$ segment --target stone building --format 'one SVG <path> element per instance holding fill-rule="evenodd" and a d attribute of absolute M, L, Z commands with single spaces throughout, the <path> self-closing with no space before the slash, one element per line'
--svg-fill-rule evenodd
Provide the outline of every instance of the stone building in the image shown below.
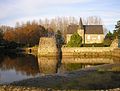
<path fill-rule="evenodd" d="M 101 25 L 83 25 L 82 20 L 80 17 L 79 25 L 73 24 L 69 25 L 67 29 L 67 33 L 66 38 L 67 39 L 66 42 L 68 43 L 70 40 L 71 35 L 75 32 L 77 32 L 82 38 L 82 43 L 86 44 L 97 43 L 102 43 L 104 39 L 103 26 Z"/>
<path fill-rule="evenodd" d="M 54 56 L 58 55 L 58 50 L 56 46 L 56 42 L 54 37 L 41 37 L 40 40 L 38 50 L 38 55 L 41 56 Z"/>

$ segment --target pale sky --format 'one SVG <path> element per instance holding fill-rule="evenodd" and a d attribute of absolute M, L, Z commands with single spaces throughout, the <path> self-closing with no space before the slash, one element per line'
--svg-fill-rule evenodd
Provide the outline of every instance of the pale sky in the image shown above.
<path fill-rule="evenodd" d="M 97 16 L 102 18 L 104 24 L 107 28 L 107 29 L 112 31 L 113 30 L 115 25 L 118 20 L 120 20 L 120 0 L 0 0 L 0 25 L 6 25 L 15 26 L 15 24 L 17 21 L 20 22 L 30 21 L 35 19 L 36 20 L 47 18 L 51 19 L 52 18 L 59 16 L 61 17 L 64 16 L 66 17 L 73 16 L 77 18 L 81 17 L 84 18 L 91 16 Z"/>

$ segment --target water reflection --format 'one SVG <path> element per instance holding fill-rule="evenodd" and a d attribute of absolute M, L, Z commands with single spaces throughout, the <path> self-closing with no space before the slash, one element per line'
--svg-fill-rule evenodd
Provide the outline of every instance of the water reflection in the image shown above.
<path fill-rule="evenodd" d="M 38 62 L 40 73 L 51 74 L 56 73 L 57 62 L 58 62 L 56 57 L 38 57 Z"/>
<path fill-rule="evenodd" d="M 13 54 L 15 55 L 6 55 L 8 56 L 1 55 L 0 60 L 0 83 L 9 82 L 10 82 L 14 81 L 28 78 L 37 76 L 39 74 L 39 70 L 37 61 L 37 57 L 35 57 L 32 55 L 17 55 Z"/>
<path fill-rule="evenodd" d="M 95 66 L 105 64 L 120 63 L 120 58 L 115 58 L 110 56 L 106 57 L 93 57 L 87 56 L 89 57 L 85 57 L 81 56 L 83 57 L 63 57 L 61 61 L 61 57 L 56 58 L 50 57 L 46 58 L 48 57 L 38 57 L 38 62 L 40 73 L 49 74 L 58 73 L 62 73 L 75 70 L 83 68 Z"/>
<path fill-rule="evenodd" d="M 40 76 L 42 74 L 47 74 L 62 73 L 79 69 L 93 66 L 97 65 L 113 63 L 120 63 L 120 58 L 112 57 L 94 57 L 64 57 L 60 56 L 56 57 L 38 57 L 31 55 L 27 55 L 23 54 L 19 55 L 13 54 L 15 55 L 0 55 L 0 84 L 7 82 L 11 82 L 26 79 L 28 78 Z"/>
<path fill-rule="evenodd" d="M 34 76 L 35 75 L 39 72 L 38 67 L 37 58 L 36 58 L 32 55 L 21 55 L 17 56 L 14 58 L 6 56 L 3 61 L 0 65 L 1 70 L 4 70 L 15 69 L 16 72 L 21 72 L 23 74 L 30 75 Z"/>

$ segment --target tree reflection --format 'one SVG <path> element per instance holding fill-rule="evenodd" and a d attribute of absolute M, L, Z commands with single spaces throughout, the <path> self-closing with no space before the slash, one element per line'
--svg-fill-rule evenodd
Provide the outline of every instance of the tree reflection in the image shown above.
<path fill-rule="evenodd" d="M 16 73 L 20 73 L 24 75 L 30 76 L 30 75 L 34 76 L 40 73 L 51 74 L 56 73 L 60 73 L 68 71 L 71 71 L 79 69 L 93 66 L 98 65 L 112 63 L 118 63 L 120 62 L 119 58 L 109 57 L 101 57 L 97 58 L 91 57 L 63 57 L 62 59 L 62 53 L 59 53 L 61 54 L 57 57 L 36 57 L 32 55 L 22 55 L 24 54 L 18 55 L 6 55 L 8 56 L 1 55 L 0 58 L 0 70 L 3 71 L 11 70 L 11 69 L 16 71 Z"/>
<path fill-rule="evenodd" d="M 30 75 L 34 76 L 39 73 L 38 63 L 37 62 L 37 58 L 32 55 L 13 55 L 15 56 L 11 55 L 13 56 L 4 56 L 2 60 L 1 62 L 0 60 L 0 68 L 3 72 L 4 71 L 8 70 L 13 69 L 18 73 L 21 72 L 19 73 L 24 74 L 28 76 Z"/>

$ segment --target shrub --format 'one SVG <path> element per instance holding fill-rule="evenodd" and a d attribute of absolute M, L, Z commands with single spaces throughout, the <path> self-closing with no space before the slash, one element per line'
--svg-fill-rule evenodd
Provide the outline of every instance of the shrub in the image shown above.
<path fill-rule="evenodd" d="M 67 45 L 69 47 L 80 47 L 82 44 L 82 38 L 79 34 L 75 32 L 71 37 L 70 40 Z"/>

